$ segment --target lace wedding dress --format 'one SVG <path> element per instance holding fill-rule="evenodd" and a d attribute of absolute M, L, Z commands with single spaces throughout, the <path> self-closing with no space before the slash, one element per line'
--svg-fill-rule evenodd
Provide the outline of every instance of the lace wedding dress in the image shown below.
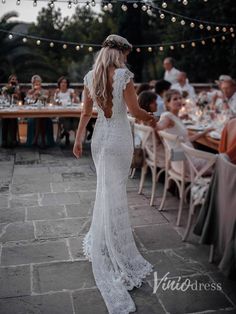
<path fill-rule="evenodd" d="M 106 118 L 102 109 L 97 104 L 98 116 L 95 126 L 91 144 L 92 156 L 96 167 L 97 181 L 96 197 L 93 212 L 92 222 L 89 231 L 85 236 L 83 240 L 83 250 L 84 254 L 92 264 L 92 268 L 96 284 L 103 297 L 110 314 L 124 314 L 136 311 L 135 305 L 127 290 L 131 290 L 135 287 L 140 287 L 144 278 L 152 271 L 152 265 L 142 257 L 137 248 L 134 240 L 129 220 L 126 186 L 131 162 L 133 154 L 133 144 L 131 130 L 127 114 L 127 108 L 124 102 L 123 91 L 133 75 L 127 68 L 119 68 L 115 70 L 113 78 L 113 105 L 111 118 Z M 84 84 L 90 90 L 92 82 L 92 70 L 84 77 Z"/>

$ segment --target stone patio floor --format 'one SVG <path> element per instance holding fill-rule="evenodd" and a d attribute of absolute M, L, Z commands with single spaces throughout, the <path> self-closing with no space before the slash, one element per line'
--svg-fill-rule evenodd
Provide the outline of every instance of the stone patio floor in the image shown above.
<path fill-rule="evenodd" d="M 84 258 L 82 251 L 82 240 L 90 225 L 96 186 L 96 178 L 94 166 L 91 158 L 89 144 L 86 144 L 83 157 L 77 161 L 72 154 L 72 146 L 68 149 L 58 147 L 42 150 L 33 150 L 22 147 L 13 150 L 1 149 L 0 154 L 0 314 L 103 314 L 108 313 L 100 293 L 96 287 L 92 272 L 91 263 Z M 209 246 L 198 245 L 198 238 L 192 234 L 186 243 L 181 240 L 187 216 L 187 207 L 185 208 L 181 227 L 176 228 L 175 223 L 177 215 L 178 199 L 169 193 L 165 211 L 158 212 L 163 186 L 158 184 L 154 208 L 149 206 L 151 187 L 151 181 L 149 176 L 142 195 L 137 194 L 140 173 L 136 172 L 134 179 L 129 179 L 127 185 L 130 219 L 136 243 L 143 256 L 153 264 L 155 273 L 159 280 L 166 275 L 177 282 L 188 280 L 192 283 L 205 283 L 204 289 L 189 289 L 182 291 L 167 289 L 162 285 L 156 287 L 153 274 L 148 276 L 141 287 L 130 292 L 137 307 L 137 314 L 168 313 L 174 314 L 195 313 L 236 313 L 236 283 L 224 277 L 218 270 L 216 265 L 208 263 Z"/>

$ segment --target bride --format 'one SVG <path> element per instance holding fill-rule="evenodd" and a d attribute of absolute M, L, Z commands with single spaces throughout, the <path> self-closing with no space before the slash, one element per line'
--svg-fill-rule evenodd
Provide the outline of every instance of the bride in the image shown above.
<path fill-rule="evenodd" d="M 73 152 L 78 159 L 82 153 L 82 136 L 92 114 L 93 103 L 97 106 L 98 114 L 91 143 L 92 156 L 96 168 L 97 182 L 96 197 L 93 212 L 92 222 L 89 231 L 85 236 L 83 242 L 84 255 L 92 262 L 92 268 L 96 284 L 102 295 L 110 314 L 125 314 L 136 311 L 135 305 L 127 290 L 131 290 L 135 287 L 140 287 L 144 278 L 153 270 L 151 264 L 141 256 L 137 248 L 134 240 L 129 220 L 126 186 L 133 153 L 133 144 L 131 130 L 127 114 L 127 106 L 131 114 L 136 118 L 146 122 L 155 127 L 155 119 L 139 107 L 132 78 L 133 74 L 126 68 L 125 64 L 127 56 L 131 50 L 132 46 L 125 38 L 117 35 L 110 35 L 105 40 L 102 47 L 98 54 L 92 70 L 87 73 L 84 79 L 84 106 L 77 132 Z"/>

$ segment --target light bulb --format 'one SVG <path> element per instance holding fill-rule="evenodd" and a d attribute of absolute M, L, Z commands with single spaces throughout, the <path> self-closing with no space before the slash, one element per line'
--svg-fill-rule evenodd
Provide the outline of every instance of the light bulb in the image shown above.
<path fill-rule="evenodd" d="M 184 49 L 185 47 L 185 45 L 183 44 L 181 44 L 181 48 Z"/>
<path fill-rule="evenodd" d="M 80 46 L 78 45 L 74 48 L 78 51 L 80 50 Z"/>
<path fill-rule="evenodd" d="M 162 5 L 163 8 L 167 8 L 167 3 L 165 2 L 163 2 Z"/>
<path fill-rule="evenodd" d="M 160 15 L 161 20 L 162 19 L 166 18 L 165 17 L 165 16 L 162 12 Z"/>
<path fill-rule="evenodd" d="M 172 17 L 171 20 L 173 23 L 176 22 L 176 17 Z"/>
<path fill-rule="evenodd" d="M 25 43 L 27 42 L 27 38 L 25 37 L 21 40 Z"/>
<path fill-rule="evenodd" d="M 174 46 L 172 44 L 170 47 L 171 50 L 174 50 Z"/>
<path fill-rule="evenodd" d="M 63 49 L 67 49 L 67 45 L 65 44 L 63 44 Z"/>
<path fill-rule="evenodd" d="M 93 51 L 93 47 L 90 46 L 88 49 L 89 52 L 92 52 Z"/>
<path fill-rule="evenodd" d="M 136 8 L 134 9 L 138 8 L 138 4 L 137 3 L 133 3 L 133 8 Z"/>
<path fill-rule="evenodd" d="M 13 39 L 13 35 L 12 34 L 8 34 L 10 35 L 8 36 L 10 40 Z"/>
<path fill-rule="evenodd" d="M 53 42 L 49 42 L 51 43 L 49 44 L 51 48 L 54 47 L 54 43 Z"/>
<path fill-rule="evenodd" d="M 188 1 L 187 0 L 183 0 L 183 4 L 186 5 L 188 4 Z"/>
<path fill-rule="evenodd" d="M 136 50 L 138 53 L 142 51 L 141 50 L 140 48 L 136 48 Z"/>
<path fill-rule="evenodd" d="M 147 10 L 147 6 L 146 5 L 142 5 L 142 10 L 145 11 Z"/>
<path fill-rule="evenodd" d="M 195 25 L 192 21 L 190 24 L 191 29 L 192 28 L 196 27 L 195 26 Z"/>
<path fill-rule="evenodd" d="M 126 4 L 122 4 L 121 8 L 125 13 L 128 9 L 128 8 Z"/>
<path fill-rule="evenodd" d="M 36 42 L 37 45 L 40 45 L 41 43 L 40 39 L 39 41 L 38 39 Z"/>
<path fill-rule="evenodd" d="M 185 21 L 183 20 L 182 19 L 180 23 L 183 27 L 185 25 Z"/>
<path fill-rule="evenodd" d="M 152 52 L 152 47 L 148 47 L 148 51 L 151 52 Z"/>

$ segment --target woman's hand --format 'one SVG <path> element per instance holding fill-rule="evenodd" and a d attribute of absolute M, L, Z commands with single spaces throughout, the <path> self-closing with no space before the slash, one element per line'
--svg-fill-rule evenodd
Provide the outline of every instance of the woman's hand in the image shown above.
<path fill-rule="evenodd" d="M 205 129 L 203 133 L 203 135 L 205 135 L 210 132 L 215 130 L 215 128 L 214 127 L 210 127 L 210 128 Z"/>
<path fill-rule="evenodd" d="M 74 144 L 73 150 L 73 154 L 78 158 L 80 158 L 82 155 L 82 142 L 80 140 L 76 140 Z"/>
<path fill-rule="evenodd" d="M 157 124 L 155 117 L 154 116 L 150 116 L 150 120 L 147 121 L 148 125 L 152 127 L 152 128 L 156 128 L 156 122 Z"/>

